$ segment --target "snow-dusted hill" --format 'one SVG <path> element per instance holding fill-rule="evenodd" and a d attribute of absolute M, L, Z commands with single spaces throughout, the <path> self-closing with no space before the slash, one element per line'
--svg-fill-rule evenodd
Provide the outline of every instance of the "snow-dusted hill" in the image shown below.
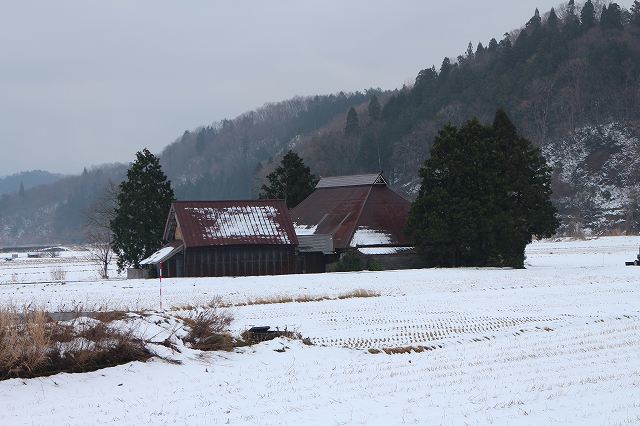
<path fill-rule="evenodd" d="M 547 144 L 543 149 L 543 153 L 554 170 L 554 196 L 556 204 L 563 216 L 564 232 L 575 232 L 579 227 L 589 234 L 616 229 L 638 231 L 640 216 L 640 140 L 634 130 L 630 126 L 619 123 L 612 123 L 604 126 L 586 127 L 578 130 L 566 138 Z"/>
<path fill-rule="evenodd" d="M 99 423 L 132 424 L 495 424 L 632 424 L 640 421 L 640 268 L 622 266 L 637 255 L 640 237 L 620 237 L 583 241 L 542 241 L 527 247 L 527 270 L 471 269 L 396 271 L 248 278 L 166 280 L 163 287 L 166 312 L 138 318 L 141 332 L 159 342 L 175 332 L 170 318 L 188 305 L 204 305 L 218 294 L 232 306 L 234 333 L 256 324 L 295 328 L 316 344 L 308 347 L 297 341 L 278 340 L 228 353 L 205 353 L 187 349 L 167 355 L 182 362 L 181 366 L 157 358 L 84 374 L 61 374 L 46 378 L 0 382 L 3 424 L 74 424 Z M 159 309 L 159 284 L 158 280 L 25 285 L 17 283 L 0 285 L 0 303 L 34 303 L 56 309 L 78 302 L 102 308 Z M 327 300 L 243 306 L 248 299 L 284 297 L 327 296 Z M 422 352 L 391 355 L 373 354 L 368 350 L 409 346 L 427 348 Z M 377 297 L 336 300 L 336 296 L 360 288 L 371 290 Z M 70 255 L 70 270 L 78 270 L 77 259 Z M 154 350 L 170 351 L 158 344 Z"/>

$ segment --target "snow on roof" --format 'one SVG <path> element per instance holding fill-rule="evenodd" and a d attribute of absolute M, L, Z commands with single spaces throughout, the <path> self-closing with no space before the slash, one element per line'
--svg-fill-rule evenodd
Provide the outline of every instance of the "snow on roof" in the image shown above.
<path fill-rule="evenodd" d="M 252 244 L 257 245 L 265 244 L 270 245 L 297 245 L 297 239 L 284 201 L 262 200 L 247 201 L 193 202 L 178 202 L 173 204 L 181 230 L 187 247 L 215 245 Z"/>
<path fill-rule="evenodd" d="M 302 225 L 298 225 L 294 223 L 294 227 L 296 235 L 301 236 L 306 236 L 315 234 L 318 226 L 317 225 L 313 226 Z"/>
<path fill-rule="evenodd" d="M 392 239 L 390 235 L 382 231 L 371 229 L 367 227 L 359 227 L 355 232 L 351 241 L 351 247 L 364 246 L 392 244 Z"/>
<path fill-rule="evenodd" d="M 171 246 L 167 246 L 162 248 L 147 258 L 141 261 L 139 265 L 146 265 L 157 264 L 163 261 L 170 256 L 173 251 L 176 250 L 176 247 Z"/>
<path fill-rule="evenodd" d="M 402 253 L 409 251 L 414 249 L 411 247 L 362 247 L 357 250 L 364 255 L 390 255 Z"/>
<path fill-rule="evenodd" d="M 381 172 L 376 174 L 368 174 L 344 176 L 330 177 L 323 178 L 317 183 L 316 189 L 338 187 L 371 185 L 381 184 L 386 185 L 387 183 Z"/>

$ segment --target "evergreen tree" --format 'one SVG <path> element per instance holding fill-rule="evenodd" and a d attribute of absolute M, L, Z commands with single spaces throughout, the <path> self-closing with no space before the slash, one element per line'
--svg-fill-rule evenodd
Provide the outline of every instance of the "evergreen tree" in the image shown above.
<path fill-rule="evenodd" d="M 139 268 L 139 262 L 157 251 L 164 244 L 163 237 L 164 227 L 171 204 L 174 199 L 174 193 L 170 183 L 162 170 L 159 159 L 146 149 L 136 153 L 136 160 L 131 166 L 127 173 L 127 179 L 119 185 L 115 215 L 110 224 L 113 235 L 113 250 L 118 256 L 117 267 L 121 270 L 129 266 Z"/>
<path fill-rule="evenodd" d="M 499 45 L 496 39 L 494 38 L 492 38 L 489 43 L 488 47 L 488 51 L 491 53 L 495 53 L 498 49 Z"/>
<path fill-rule="evenodd" d="M 557 30 L 558 26 L 558 18 L 554 8 L 551 8 L 547 21 L 547 26 L 553 31 Z"/>
<path fill-rule="evenodd" d="M 25 190 L 24 185 L 22 180 L 20 181 L 19 192 L 19 196 L 22 198 L 24 198 L 25 194 Z"/>
<path fill-rule="evenodd" d="M 280 165 L 275 170 L 267 176 L 267 183 L 262 186 L 259 198 L 264 199 L 282 199 L 286 201 L 288 207 L 292 208 L 296 206 L 310 195 L 314 190 L 318 180 L 315 176 L 311 174 L 310 169 L 298 155 L 298 154 L 290 150 L 283 158 Z"/>
<path fill-rule="evenodd" d="M 358 115 L 354 107 L 352 107 L 348 110 L 345 129 L 344 131 L 346 136 L 352 136 L 358 134 L 360 130 L 360 127 Z"/>
<path fill-rule="evenodd" d="M 534 14 L 534 15 L 529 21 L 526 26 L 527 29 L 532 30 L 536 30 L 541 27 L 541 22 L 542 22 L 540 14 L 539 9 L 536 8 Z"/>
<path fill-rule="evenodd" d="M 453 68 L 451 61 L 447 56 L 443 60 L 442 64 L 440 69 L 439 78 L 442 81 L 446 81 L 448 78 Z"/>
<path fill-rule="evenodd" d="M 600 25 L 603 30 L 616 29 L 621 30 L 623 29 L 622 16 L 622 11 L 620 7 L 617 3 L 611 3 L 608 7 L 603 5 L 603 9 L 600 22 Z"/>
<path fill-rule="evenodd" d="M 496 113 L 492 129 L 497 142 L 503 167 L 504 189 L 500 203 L 502 212 L 510 212 L 502 217 L 504 225 L 498 229 L 498 240 L 502 249 L 499 254 L 506 266 L 522 267 L 524 263 L 524 252 L 526 245 L 530 243 L 532 235 L 548 237 L 554 234 L 559 224 L 556 217 L 556 211 L 551 202 L 551 170 L 537 148 L 528 140 L 520 136 L 504 110 L 500 109 Z"/>
<path fill-rule="evenodd" d="M 474 53 L 473 46 L 472 42 L 469 42 L 466 53 L 466 55 L 465 59 L 466 59 L 471 62 L 475 57 Z"/>
<path fill-rule="evenodd" d="M 563 33 L 566 34 L 569 39 L 576 37 L 580 31 L 580 20 L 577 15 L 576 8 L 574 0 L 570 0 L 567 6 L 566 16 L 564 22 Z"/>
<path fill-rule="evenodd" d="M 595 26 L 596 22 L 595 15 L 595 9 L 593 4 L 591 0 L 587 0 L 582 9 L 581 14 L 581 21 L 582 27 L 585 31 Z"/>
<path fill-rule="evenodd" d="M 411 210 L 408 227 L 417 248 L 431 266 L 502 266 L 523 267 L 525 247 L 534 235 L 540 237 L 553 235 L 558 226 L 554 208 L 550 201 L 550 171 L 539 151 L 527 140 L 519 136 L 515 128 L 503 111 L 498 111 L 493 126 L 483 126 L 476 120 L 468 121 L 460 129 L 448 124 L 438 135 L 431 150 L 431 156 L 420 170 L 422 185 Z"/>
<path fill-rule="evenodd" d="M 368 106 L 368 110 L 369 118 L 373 121 L 377 121 L 380 119 L 381 113 L 381 108 L 380 104 L 376 95 L 374 95 L 371 99 Z"/>
<path fill-rule="evenodd" d="M 640 3 L 638 0 L 634 0 L 634 1 L 630 9 L 630 15 L 631 13 L 630 21 L 632 25 L 636 26 L 640 26 Z"/>

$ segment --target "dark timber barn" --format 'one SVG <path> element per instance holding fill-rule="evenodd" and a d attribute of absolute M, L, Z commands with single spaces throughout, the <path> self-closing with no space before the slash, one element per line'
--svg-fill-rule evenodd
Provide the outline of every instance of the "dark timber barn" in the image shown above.
<path fill-rule="evenodd" d="M 389 269 L 412 267 L 416 267 L 415 256 L 406 254 L 411 251 L 411 241 L 405 232 L 411 203 L 390 189 L 384 175 L 374 174 L 333 177 L 322 178 L 311 195 L 290 212 L 300 243 L 300 250 L 306 266 L 305 272 L 322 272 L 323 265 L 317 265 L 321 250 L 312 248 L 324 236 L 331 245 L 331 251 L 335 254 L 327 256 L 327 250 L 323 248 L 325 263 L 331 263 L 337 260 L 340 255 L 348 251 L 356 251 L 365 256 L 374 256 Z"/>
<path fill-rule="evenodd" d="M 296 272 L 296 248 L 298 244 L 286 204 L 282 201 L 269 200 L 249 201 L 182 201 L 173 203 L 165 226 L 164 239 L 170 243 L 140 264 L 143 265 L 162 265 L 163 277 L 208 277 L 292 274 Z"/>

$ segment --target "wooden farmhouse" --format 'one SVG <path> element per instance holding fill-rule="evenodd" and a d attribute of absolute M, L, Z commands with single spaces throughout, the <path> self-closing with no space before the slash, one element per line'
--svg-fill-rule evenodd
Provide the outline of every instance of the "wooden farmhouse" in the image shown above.
<path fill-rule="evenodd" d="M 296 272 L 296 248 L 298 244 L 286 204 L 278 200 L 256 200 L 252 201 L 180 201 L 172 204 L 165 227 L 164 239 L 170 243 L 140 264 L 144 266 L 158 268 L 162 263 L 162 276 L 167 277 L 207 277 L 291 274 Z"/>
<path fill-rule="evenodd" d="M 410 239 L 405 232 L 411 203 L 390 189 L 386 180 L 382 173 L 324 178 L 319 181 L 314 192 L 290 212 L 300 244 L 299 249 L 304 260 L 303 264 L 304 272 L 323 272 L 326 264 L 334 262 L 346 251 L 356 251 L 364 256 L 372 256 L 389 268 L 415 267 L 415 256 L 407 254 L 412 253 Z"/>

